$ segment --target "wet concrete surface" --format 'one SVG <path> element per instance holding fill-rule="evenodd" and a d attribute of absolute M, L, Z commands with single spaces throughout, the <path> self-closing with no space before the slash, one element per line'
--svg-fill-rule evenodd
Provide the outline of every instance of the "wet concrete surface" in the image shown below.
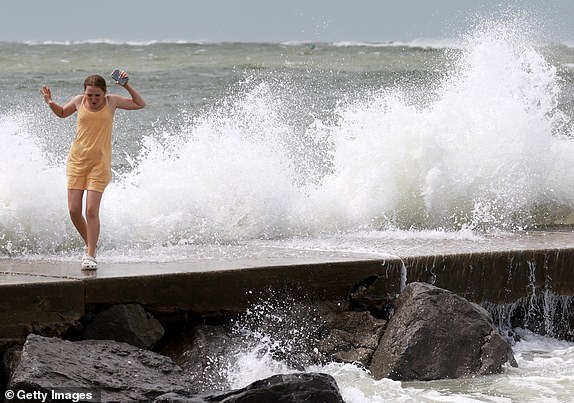
<path fill-rule="evenodd" d="M 222 246 L 188 246 L 177 249 L 178 257 L 169 261 L 138 261 L 137 257 L 120 259 L 102 254 L 98 271 L 81 271 L 78 261 L 41 258 L 23 260 L 7 258 L 0 260 L 0 340 L 18 339 L 40 328 L 46 333 L 69 325 L 84 315 L 86 306 L 99 304 L 140 303 L 150 310 L 158 312 L 189 311 L 200 313 L 219 311 L 240 312 L 259 299 L 281 292 L 295 293 L 307 299 L 346 299 L 353 287 L 366 279 L 376 282 L 378 291 L 397 294 L 405 281 L 426 281 L 460 294 L 476 302 L 507 303 L 543 289 L 562 295 L 574 295 L 574 233 L 570 230 L 562 230 L 482 237 L 436 239 L 436 235 L 413 237 L 366 235 L 280 241 L 264 241 Z"/>

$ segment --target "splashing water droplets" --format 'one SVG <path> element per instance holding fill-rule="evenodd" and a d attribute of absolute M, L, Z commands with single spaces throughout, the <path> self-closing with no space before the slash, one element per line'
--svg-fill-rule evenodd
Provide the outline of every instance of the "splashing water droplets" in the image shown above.
<path fill-rule="evenodd" d="M 397 90 L 379 92 L 372 97 L 357 100 L 341 108 L 339 124 L 332 129 L 337 143 L 335 158 L 335 174 L 327 179 L 317 198 L 317 203 L 323 203 L 328 197 L 337 200 L 337 209 L 328 218 L 352 226 L 364 225 L 376 217 L 382 217 L 377 226 L 384 229 L 389 224 L 404 228 L 433 228 L 440 227 L 458 229 L 463 225 L 482 230 L 489 229 L 518 230 L 537 223 L 536 211 L 562 202 L 550 198 L 549 185 L 564 173 L 556 166 L 556 138 L 553 133 L 563 125 L 565 117 L 557 108 L 560 89 L 556 69 L 536 51 L 524 33 L 511 24 L 496 24 L 481 27 L 467 37 L 467 45 L 453 60 L 453 68 L 437 87 L 435 100 L 426 105 L 408 104 Z"/>

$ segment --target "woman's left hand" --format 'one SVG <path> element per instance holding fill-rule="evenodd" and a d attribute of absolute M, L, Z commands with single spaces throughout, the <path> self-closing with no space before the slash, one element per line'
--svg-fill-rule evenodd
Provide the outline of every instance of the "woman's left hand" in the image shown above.
<path fill-rule="evenodd" d="M 125 84 L 124 82 L 123 86 L 127 85 L 127 84 L 129 80 L 129 78 L 127 72 L 123 71 L 121 71 L 120 76 L 121 79 L 125 79 Z"/>

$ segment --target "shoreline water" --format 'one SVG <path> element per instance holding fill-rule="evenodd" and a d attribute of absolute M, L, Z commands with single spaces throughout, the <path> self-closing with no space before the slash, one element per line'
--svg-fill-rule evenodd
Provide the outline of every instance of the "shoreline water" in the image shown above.
<path fill-rule="evenodd" d="M 138 41 L 107 39 L 95 39 L 60 41 L 52 40 L 34 41 L 36 40 L 13 41 L 0 41 L 0 44 L 15 45 L 20 44 L 30 46 L 56 45 L 59 46 L 92 45 L 133 46 L 137 47 L 156 45 L 211 45 L 215 46 L 222 45 L 231 45 L 235 44 L 244 45 L 265 45 L 298 46 L 319 45 L 348 47 L 392 47 L 437 49 L 460 48 L 465 46 L 462 38 L 454 39 L 445 39 L 421 38 L 408 41 L 335 41 L 331 42 L 308 40 L 288 41 L 212 41 L 197 39 L 199 40 L 146 40 Z M 574 48 L 574 41 L 557 41 L 555 42 L 540 42 L 539 46 L 562 46 L 570 48 Z"/>

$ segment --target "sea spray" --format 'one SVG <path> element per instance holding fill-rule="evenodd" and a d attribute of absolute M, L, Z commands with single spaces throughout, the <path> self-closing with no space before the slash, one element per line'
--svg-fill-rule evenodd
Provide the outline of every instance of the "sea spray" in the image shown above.
<path fill-rule="evenodd" d="M 275 373 L 288 373 L 302 371 L 308 366 L 319 359 L 319 354 L 316 348 L 318 341 L 321 322 L 317 311 L 312 306 L 296 300 L 290 295 L 281 296 L 276 296 L 256 303 L 232 325 L 232 335 L 239 340 L 242 347 L 236 351 L 227 369 L 227 378 L 234 388 L 245 386 L 245 384 Z"/>
<path fill-rule="evenodd" d="M 311 198 L 319 206 L 328 205 L 327 209 L 316 206 L 316 219 L 338 223 L 344 228 L 367 226 L 384 229 L 391 225 L 403 228 L 433 228 L 491 230 L 517 230 L 542 224 L 557 204 L 572 207 L 572 193 L 561 199 L 555 190 L 567 188 L 572 179 L 570 170 L 563 170 L 565 159 L 571 163 L 573 158 L 565 155 L 563 147 L 574 152 L 572 141 L 558 135 L 567 117 L 556 107 L 561 88 L 555 67 L 546 61 L 515 26 L 502 24 L 477 28 L 467 39 L 467 45 L 457 58 L 441 84 L 435 88 L 436 99 L 428 105 L 418 105 L 407 102 L 400 88 L 386 89 L 339 107 L 339 123 L 331 128 L 336 143 L 334 159 L 334 174 L 326 178 L 323 186 Z"/>
<path fill-rule="evenodd" d="M 197 390 L 206 392 L 210 391 L 241 388 L 252 382 L 280 373 L 304 372 L 306 367 L 320 361 L 319 353 L 316 347 L 322 323 L 316 309 L 311 305 L 297 300 L 289 294 L 280 295 L 271 291 L 269 298 L 256 300 L 243 314 L 231 320 L 230 324 L 213 326 L 204 324 L 199 325 L 174 344 L 180 346 L 174 351 L 184 351 L 174 357 L 182 366 Z"/>
<path fill-rule="evenodd" d="M 285 227 L 286 216 L 290 214 L 293 199 L 298 193 L 292 166 L 282 141 L 283 132 L 290 130 L 277 114 L 281 109 L 269 94 L 266 85 L 262 83 L 236 100 L 227 102 L 222 108 L 195 120 L 193 127 L 188 129 L 185 136 L 175 136 L 162 142 L 150 137 L 144 140 L 144 150 L 134 171 L 125 175 L 117 185 L 111 187 L 107 195 L 108 203 L 114 205 L 109 218 L 115 228 L 124 231 L 131 229 L 130 239 L 159 239 L 172 244 L 184 239 L 190 242 L 217 242 L 265 236 L 273 237 Z"/>
<path fill-rule="evenodd" d="M 563 168 L 573 162 L 574 142 L 559 133 L 566 119 L 557 107 L 560 86 L 556 71 L 514 26 L 482 27 L 467 37 L 467 47 L 459 52 L 441 82 L 434 87 L 434 99 L 417 104 L 399 87 L 388 86 L 365 93 L 346 94 L 334 111 L 336 120 L 313 117 L 306 126 L 289 113 L 282 80 L 258 81 L 253 78 L 202 115 L 194 119 L 166 146 L 148 138 L 137 168 L 122 179 L 117 193 L 110 196 L 116 215 L 112 220 L 120 233 L 133 227 L 135 239 L 161 240 L 169 245 L 186 238 L 191 242 L 209 242 L 324 234 L 376 229 L 517 230 L 556 222 L 574 206 L 574 195 L 569 185 L 573 172 Z M 320 146 L 323 150 L 318 156 L 312 152 Z"/>
<path fill-rule="evenodd" d="M 0 255 L 21 255 L 39 251 L 48 252 L 62 251 L 63 245 L 62 240 L 66 239 L 67 229 L 65 222 L 67 215 L 65 207 L 65 173 L 61 166 L 52 165 L 49 155 L 45 154 L 40 143 L 32 136 L 28 130 L 32 117 L 25 114 L 13 114 L 0 117 Z"/>

